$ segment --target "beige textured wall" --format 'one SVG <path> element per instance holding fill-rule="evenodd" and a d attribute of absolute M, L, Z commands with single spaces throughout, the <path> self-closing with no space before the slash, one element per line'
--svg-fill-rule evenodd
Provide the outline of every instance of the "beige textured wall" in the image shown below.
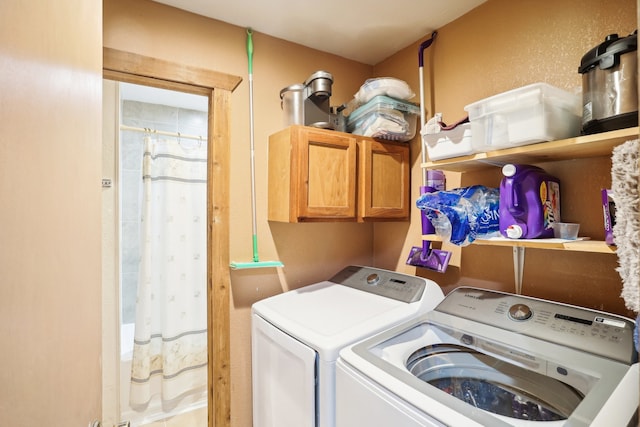
<path fill-rule="evenodd" d="M 101 188 L 101 27 L 102 11 L 100 1 L 66 0 L 63 5 L 56 2 L 31 3 L 10 0 L 0 3 L 0 343 L 0 426 L 35 426 L 40 425 L 85 426 L 100 416 L 101 297 L 100 290 L 101 252 L 100 248 Z"/>
<path fill-rule="evenodd" d="M 425 76 L 427 117 L 442 111 L 445 122 L 453 122 L 465 116 L 464 106 L 489 96 L 532 83 L 545 82 L 567 90 L 581 89 L 581 77 L 577 70 L 582 56 L 613 32 L 625 37 L 636 29 L 636 0 L 609 1 L 601 0 L 490 0 L 464 16 L 438 30 L 437 40 L 425 53 Z M 526 253 L 523 282 L 523 293 L 586 306 L 631 316 L 620 297 L 621 283 L 619 275 L 613 269 L 618 265 L 615 255 L 572 253 L 528 249 Z M 462 268 L 451 268 L 443 275 L 404 265 L 409 249 L 420 244 L 420 225 L 419 210 L 413 209 L 410 230 L 400 224 L 376 224 L 374 228 L 375 243 L 374 256 L 376 265 L 426 276 L 438 281 L 446 290 L 465 284 L 494 288 L 513 292 L 514 275 L 511 249 L 474 246 L 462 249 Z M 562 205 L 563 220 L 581 222 L 583 234 L 603 241 L 602 218 L 599 203 L 599 189 L 610 186 L 610 158 L 599 158 L 586 161 L 552 162 L 538 165 L 561 179 L 563 192 L 572 203 Z M 419 86 L 417 53 L 419 44 L 427 36 L 374 67 L 374 75 L 391 75 L 403 78 L 417 90 Z M 482 184 L 497 187 L 501 177 L 499 168 L 480 173 L 448 174 L 448 181 L 452 186 Z M 418 197 L 420 180 L 419 139 L 412 140 L 412 181 L 413 201 Z"/>

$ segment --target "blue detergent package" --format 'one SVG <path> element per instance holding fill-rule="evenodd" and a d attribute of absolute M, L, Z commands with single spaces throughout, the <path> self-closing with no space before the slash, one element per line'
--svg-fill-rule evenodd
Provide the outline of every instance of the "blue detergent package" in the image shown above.
<path fill-rule="evenodd" d="M 417 207 L 423 210 L 436 229 L 436 234 L 456 245 L 465 246 L 471 243 L 478 238 L 486 238 L 499 235 L 499 189 L 486 187 L 481 185 L 476 185 L 456 189 L 422 194 L 416 203 Z"/>

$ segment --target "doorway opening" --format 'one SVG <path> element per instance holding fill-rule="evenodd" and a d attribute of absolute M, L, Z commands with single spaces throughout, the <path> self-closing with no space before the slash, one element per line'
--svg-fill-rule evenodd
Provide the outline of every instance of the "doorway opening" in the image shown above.
<path fill-rule="evenodd" d="M 207 250 L 206 236 L 208 97 L 139 85 L 105 81 L 105 88 L 110 84 L 116 90 L 105 90 L 105 97 L 112 93 L 118 99 L 110 103 L 117 110 L 112 113 L 117 125 L 116 138 L 105 139 L 105 144 L 113 143 L 114 147 L 104 150 L 115 154 L 111 176 L 117 177 L 112 188 L 114 236 L 105 236 L 105 241 L 113 241 L 115 247 L 106 252 L 116 255 L 114 278 L 118 299 L 111 311 L 119 346 L 116 368 L 119 372 L 114 419 L 119 423 L 128 421 L 132 427 L 143 426 L 163 419 L 180 417 L 181 425 L 196 426 L 207 425 Z"/>
<path fill-rule="evenodd" d="M 207 209 L 207 253 L 214 256 L 207 256 L 207 287 L 208 427 L 228 427 L 230 423 L 230 350 L 229 327 L 229 197 L 228 190 L 230 174 L 230 114 L 231 94 L 242 81 L 241 77 L 215 71 L 105 47 L 103 51 L 103 76 L 106 80 L 132 83 L 202 95 L 208 98 Z M 103 423 L 117 425 L 118 421 L 109 418 L 109 414 L 118 413 L 111 406 L 116 405 L 119 399 L 107 399 L 111 395 L 119 392 L 113 382 L 118 376 L 118 361 L 114 351 L 103 351 Z M 110 268 L 109 261 L 118 257 L 109 255 L 110 249 L 115 246 L 104 238 L 103 243 L 103 305 L 116 304 L 120 295 L 114 295 L 114 278 L 109 277 L 109 273 L 116 271 L 117 264 Z M 120 338 L 116 322 L 112 323 L 103 317 L 103 349 L 116 349 Z M 113 210 L 109 212 L 108 206 L 117 206 L 112 191 L 103 191 L 103 221 L 105 230 L 112 224 Z M 115 117 L 109 116 L 108 111 L 116 111 L 104 107 L 103 122 L 103 140 L 115 139 L 115 127 L 107 124 L 117 121 Z M 106 151 L 103 156 L 103 170 L 109 170 L 109 162 L 113 162 L 115 155 Z M 110 102 L 108 96 L 103 96 L 105 106 Z M 103 178 L 103 186 L 109 183 L 109 178 Z"/>

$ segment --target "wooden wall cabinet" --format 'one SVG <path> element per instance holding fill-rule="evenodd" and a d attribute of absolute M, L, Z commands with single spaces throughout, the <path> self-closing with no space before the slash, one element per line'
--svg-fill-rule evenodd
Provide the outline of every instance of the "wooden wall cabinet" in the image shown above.
<path fill-rule="evenodd" d="M 288 222 L 367 221 L 409 220 L 409 192 L 410 161 L 408 144 L 381 142 L 365 137 L 334 131 L 295 125 L 269 136 L 268 187 L 268 220 Z"/>

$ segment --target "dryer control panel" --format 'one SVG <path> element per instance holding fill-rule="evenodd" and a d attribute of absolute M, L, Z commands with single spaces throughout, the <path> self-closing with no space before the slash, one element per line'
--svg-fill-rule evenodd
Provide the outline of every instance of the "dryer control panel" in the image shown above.
<path fill-rule="evenodd" d="M 633 363 L 637 358 L 633 344 L 634 321 L 617 315 L 552 301 L 476 288 L 463 287 L 453 290 L 434 310 L 532 337 L 574 348 L 627 363 Z"/>
<path fill-rule="evenodd" d="M 329 280 L 332 282 L 348 286 L 363 291 L 386 297 L 407 303 L 413 303 L 421 300 L 425 291 L 427 279 L 386 270 L 371 267 L 353 266 L 348 266 L 342 270 Z"/>

